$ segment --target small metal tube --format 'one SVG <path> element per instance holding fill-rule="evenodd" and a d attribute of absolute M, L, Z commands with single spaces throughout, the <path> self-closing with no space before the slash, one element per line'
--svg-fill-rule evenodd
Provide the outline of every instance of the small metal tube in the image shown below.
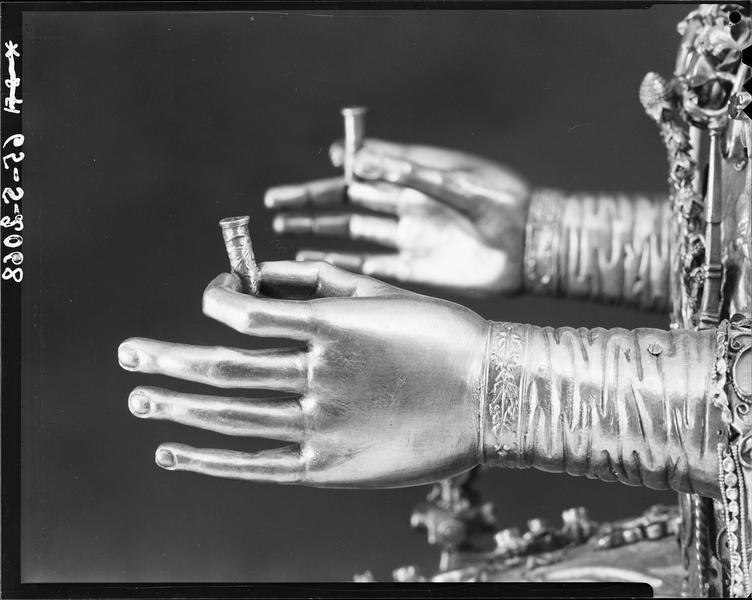
<path fill-rule="evenodd" d="M 354 178 L 353 165 L 354 167 L 354 156 L 358 149 L 362 147 L 365 137 L 365 115 L 368 109 L 364 107 L 347 107 L 340 110 L 344 120 L 344 149 L 343 164 L 345 181 L 348 185 L 353 182 Z"/>
<path fill-rule="evenodd" d="M 259 281 L 259 274 L 252 248 L 248 225 L 250 220 L 249 216 L 228 217 L 219 221 L 231 269 L 241 279 L 243 292 L 254 296 L 258 293 Z"/>

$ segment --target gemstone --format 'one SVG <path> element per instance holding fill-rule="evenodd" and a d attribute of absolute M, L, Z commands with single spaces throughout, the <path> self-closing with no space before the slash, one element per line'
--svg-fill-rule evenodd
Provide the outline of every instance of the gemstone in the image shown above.
<path fill-rule="evenodd" d="M 725 485 L 731 487 L 731 486 L 735 486 L 738 480 L 736 475 L 733 473 L 727 473 L 724 478 L 724 481 Z"/>
<path fill-rule="evenodd" d="M 738 530 L 738 520 L 736 519 L 730 519 L 726 528 L 732 533 Z"/>
<path fill-rule="evenodd" d="M 723 465 L 723 469 L 727 472 L 733 472 L 735 469 L 735 464 L 732 458 L 730 457 L 725 457 L 722 464 Z"/>
<path fill-rule="evenodd" d="M 728 489 L 727 489 L 725 494 L 728 499 L 731 500 L 737 500 L 738 496 L 738 490 L 735 488 L 730 488 Z"/>
<path fill-rule="evenodd" d="M 737 502 L 735 501 L 731 501 L 728 505 L 728 510 L 730 513 L 735 514 L 739 512 L 739 506 Z"/>

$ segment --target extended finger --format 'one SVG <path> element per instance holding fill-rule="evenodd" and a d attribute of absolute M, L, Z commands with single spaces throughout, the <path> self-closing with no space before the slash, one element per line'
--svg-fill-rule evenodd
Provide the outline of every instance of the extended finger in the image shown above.
<path fill-rule="evenodd" d="M 401 156 L 394 156 L 374 151 L 366 146 L 357 152 L 354 158 L 353 171 L 359 178 L 370 181 L 381 181 L 416 190 L 436 200 L 444 203 L 464 213 L 472 213 L 478 209 L 478 197 L 482 198 L 489 191 L 484 189 L 475 189 L 473 182 L 464 171 L 438 168 L 421 164 Z"/>
<path fill-rule="evenodd" d="M 298 400 L 293 398 L 263 399 L 236 398 L 180 393 L 161 388 L 141 386 L 133 390 L 128 399 L 129 408 L 135 416 L 149 419 L 166 420 L 228 435 L 257 437 L 296 442 L 302 441 L 304 432 L 303 416 L 301 406 Z"/>
<path fill-rule="evenodd" d="M 142 338 L 129 338 L 121 344 L 118 351 L 119 364 L 127 370 L 169 376 L 223 388 L 248 388 L 278 390 L 301 393 L 306 389 L 307 373 L 307 357 L 304 352 L 291 349 L 248 350 L 222 347 L 208 347 L 164 342 Z"/>
<path fill-rule="evenodd" d="M 302 480 L 304 473 L 304 465 L 298 446 L 288 446 L 252 453 L 215 449 L 201 449 L 177 443 L 166 443 L 160 445 L 155 453 L 155 461 L 158 466 L 168 470 L 188 471 L 211 476 L 259 482 L 297 483 Z"/>
<path fill-rule="evenodd" d="M 342 204 L 345 198 L 345 186 L 343 177 L 336 177 L 299 184 L 278 186 L 269 189 L 265 194 L 264 203 L 267 208 L 278 210 Z"/>
<path fill-rule="evenodd" d="M 389 218 L 347 213 L 316 216 L 296 214 L 277 215 L 272 223 L 276 233 L 285 234 L 308 235 L 319 235 L 337 237 L 348 237 L 354 240 L 363 240 L 393 247 L 397 247 L 397 240 L 398 224 L 396 220 Z"/>
<path fill-rule="evenodd" d="M 429 206 L 434 203 L 432 199 L 417 190 L 385 182 L 372 182 L 354 181 L 348 188 L 348 196 L 352 203 L 370 210 L 400 215 L 410 212 L 416 208 Z"/>
<path fill-rule="evenodd" d="M 304 302 L 261 297 L 240 293 L 239 288 L 239 279 L 235 276 L 227 273 L 218 275 L 207 287 L 203 296 L 203 310 L 206 315 L 242 333 L 259 336 L 285 337 L 294 339 L 305 340 L 310 338 L 312 326 L 309 306 Z"/>
<path fill-rule="evenodd" d="M 402 294 L 404 291 L 374 279 L 340 269 L 327 262 L 317 261 L 304 262 L 288 261 L 263 262 L 260 266 L 260 277 L 262 289 L 277 294 L 296 294 L 303 297 L 313 298 L 326 297 L 367 297 Z"/>
<path fill-rule="evenodd" d="M 373 153 L 382 154 L 424 165 L 430 165 L 437 169 L 448 170 L 463 169 L 474 166 L 491 164 L 489 160 L 459 151 L 431 146 L 411 144 L 401 144 L 373 138 L 367 138 L 361 148 Z M 344 159 L 344 144 L 341 139 L 330 145 L 329 156 L 334 167 L 341 167 Z"/>
<path fill-rule="evenodd" d="M 296 256 L 296 261 L 324 261 L 340 268 L 375 277 L 387 277 L 401 281 L 407 281 L 410 277 L 410 271 L 408 263 L 397 254 L 378 254 L 358 253 L 330 252 L 304 249 L 298 252 Z"/>
<path fill-rule="evenodd" d="M 392 155 L 403 156 L 406 152 L 406 145 L 373 138 L 369 138 L 363 141 L 361 147 L 368 147 L 374 151 L 387 153 Z M 329 157 L 331 162 L 334 167 L 338 168 L 343 166 L 345 150 L 344 145 L 344 140 L 340 139 L 331 144 L 329 150 Z"/>

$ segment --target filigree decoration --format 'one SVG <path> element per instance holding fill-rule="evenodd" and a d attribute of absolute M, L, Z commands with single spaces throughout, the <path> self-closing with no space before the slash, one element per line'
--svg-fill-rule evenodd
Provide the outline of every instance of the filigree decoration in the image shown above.
<path fill-rule="evenodd" d="M 724 398 L 727 398 L 728 406 L 724 411 L 728 413 L 731 430 L 728 444 L 723 443 L 718 445 L 719 467 L 719 485 L 722 495 L 723 517 L 725 524 L 725 547 L 729 555 L 730 573 L 729 589 L 732 597 L 745 597 L 752 593 L 752 582 L 750 578 L 749 549 L 747 536 L 748 500 L 744 469 L 749 469 L 748 455 L 750 435 L 750 410 L 749 403 L 752 396 L 752 319 L 737 313 L 730 320 L 722 322 L 718 330 L 718 346 L 720 354 L 717 358 L 715 368 L 717 384 L 725 388 Z"/>
<path fill-rule="evenodd" d="M 730 366 L 729 377 L 733 389 L 739 400 L 745 403 L 752 403 L 752 319 L 746 318 L 741 315 L 735 315 L 731 320 L 729 327 L 728 340 L 729 351 L 735 355 Z"/>
<path fill-rule="evenodd" d="M 640 87 L 640 100 L 647 114 L 658 124 L 661 137 L 668 152 L 669 170 L 670 200 L 676 219 L 675 227 L 679 232 L 679 250 L 676 255 L 678 262 L 674 270 L 680 272 L 683 293 L 675 293 L 672 321 L 677 327 L 688 315 L 696 314 L 702 292 L 701 279 L 697 276 L 701 271 L 705 248 L 702 233 L 702 219 L 703 201 L 694 184 L 697 168 L 689 133 L 689 126 L 677 108 L 675 92 L 667 80 L 655 73 L 647 73 Z M 683 297 L 687 302 L 681 303 Z"/>
<path fill-rule="evenodd" d="M 719 327 L 716 333 L 716 358 L 712 375 L 713 383 L 713 388 L 711 398 L 714 406 L 722 411 L 722 420 L 727 425 L 731 424 L 733 417 L 729 401 L 725 392 L 726 380 L 728 368 L 727 362 L 727 358 L 729 339 L 729 324 L 725 320 Z"/>
<path fill-rule="evenodd" d="M 648 73 L 643 80 L 639 92 L 640 100 L 646 112 L 659 126 L 660 135 L 667 150 L 669 166 L 670 201 L 675 215 L 674 227 L 678 232 L 679 247 L 673 271 L 681 273 L 680 282 L 682 289 L 679 293 L 674 293 L 674 305 L 672 313 L 672 325 L 678 327 L 680 323 L 694 320 L 691 316 L 697 314 L 702 293 L 702 267 L 705 251 L 702 229 L 703 200 L 695 185 L 697 167 L 690 138 L 688 122 L 684 119 L 678 107 L 676 92 L 670 83 L 656 73 Z"/>
<path fill-rule="evenodd" d="M 723 499 L 723 508 L 726 527 L 725 543 L 729 553 L 731 572 L 730 592 L 733 597 L 747 597 L 752 591 L 752 585 L 750 581 L 748 554 L 746 535 L 746 495 L 744 487 L 744 480 L 741 470 L 738 447 L 734 445 L 729 449 L 725 449 L 723 445 L 719 445 L 719 481 Z"/>
<path fill-rule="evenodd" d="M 677 268 L 681 275 L 674 285 L 675 292 L 672 327 L 698 327 L 703 295 L 715 295 L 721 271 L 721 265 L 703 265 L 710 245 L 714 247 L 715 239 L 707 240 L 704 231 L 704 202 L 696 180 L 698 167 L 691 141 L 690 126 L 717 132 L 726 129 L 729 121 L 739 116 L 749 100 L 742 86 L 747 77 L 742 61 L 742 51 L 750 42 L 750 20 L 747 16 L 735 24 L 729 21 L 730 11 L 744 9 L 734 4 L 702 6 L 688 15 L 677 27 L 683 38 L 674 77 L 670 82 L 655 73 L 647 73 L 640 87 L 640 100 L 647 114 L 657 123 L 668 153 L 671 203 L 676 215 L 676 230 L 678 241 Z M 746 150 L 737 143 L 727 144 L 726 151 L 737 169 L 742 168 L 747 159 Z M 719 298 L 704 299 L 703 311 L 720 303 Z M 707 322 L 709 314 L 702 318 Z"/>
<path fill-rule="evenodd" d="M 680 523 L 681 519 L 678 507 L 674 506 L 656 505 L 646 510 L 639 518 L 623 520 L 601 526 L 596 537 L 596 544 L 598 549 L 603 550 L 646 540 L 658 540 L 670 535 L 675 536 L 679 534 Z"/>
<path fill-rule="evenodd" d="M 478 472 L 477 468 L 456 477 L 440 481 L 433 485 L 424 503 L 417 506 L 411 515 L 410 523 L 412 528 L 426 531 L 429 545 L 439 545 L 442 549 L 441 564 L 442 569 L 452 568 L 456 562 L 458 552 L 480 553 L 492 546 L 492 534 L 497 530 L 493 503 L 489 502 L 481 503 L 479 493 L 472 487 Z"/>

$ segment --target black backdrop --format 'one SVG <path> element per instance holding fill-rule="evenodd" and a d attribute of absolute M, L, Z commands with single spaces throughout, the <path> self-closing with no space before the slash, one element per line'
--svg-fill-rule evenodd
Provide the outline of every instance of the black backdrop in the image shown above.
<path fill-rule="evenodd" d="M 261 195 L 271 185 L 328 176 L 327 146 L 341 131 L 340 106 L 357 103 L 369 105 L 368 129 L 372 136 L 460 148 L 504 161 L 538 184 L 574 189 L 663 190 L 665 178 L 664 152 L 654 127 L 638 106 L 637 87 L 647 69 L 670 73 L 678 43 L 675 25 L 687 8 L 660 5 L 649 10 L 264 13 L 25 13 L 24 26 L 25 237 L 23 414 L 22 579 L 28 582 L 113 581 L 257 581 L 346 580 L 368 568 L 387 579 L 392 568 L 411 563 L 430 571 L 438 553 L 408 527 L 409 512 L 427 490 L 344 491 L 258 485 L 162 471 L 153 464 L 153 450 L 162 440 L 254 450 L 265 446 L 263 441 L 230 439 L 162 422 L 142 422 L 128 413 L 126 395 L 135 384 L 175 385 L 159 378 L 126 373 L 117 367 L 116 348 L 122 339 L 134 335 L 205 344 L 257 344 L 201 316 L 200 299 L 204 285 L 227 264 L 216 221 L 226 215 L 251 214 L 255 251 L 261 259 L 293 258 L 298 242 L 275 238 Z M 558 519 L 563 508 L 584 503 L 598 519 L 630 516 L 653 502 L 672 502 L 675 495 L 534 471 L 494 471 L 481 478 L 484 496 L 496 502 L 501 525 L 521 525 L 532 515 Z M 488 318 L 556 325 L 666 327 L 666 317 L 575 302 L 521 297 L 488 301 L 459 299 Z"/>

